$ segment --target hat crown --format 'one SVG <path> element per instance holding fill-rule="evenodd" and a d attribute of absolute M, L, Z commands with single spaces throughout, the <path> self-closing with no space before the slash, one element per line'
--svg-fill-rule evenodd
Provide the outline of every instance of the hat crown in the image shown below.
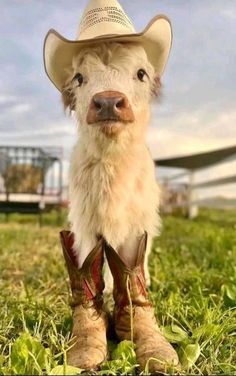
<path fill-rule="evenodd" d="M 63 90 L 65 83 L 68 79 L 68 73 L 71 69 L 72 62 L 75 56 L 80 52 L 82 48 L 90 47 L 101 42 L 110 43 L 114 41 L 120 43 L 125 43 L 136 42 L 141 44 L 145 50 L 149 60 L 155 69 L 157 75 L 162 76 L 166 64 L 171 46 L 172 36 L 171 24 L 168 18 L 163 15 L 155 16 L 141 33 L 136 33 L 132 23 L 117 0 L 88 0 L 89 2 L 83 14 L 76 38 L 75 40 L 68 40 L 56 31 L 52 29 L 47 33 L 44 43 L 44 63 L 46 72 L 49 78 L 60 91 Z"/>
<path fill-rule="evenodd" d="M 105 35 L 120 34 L 130 34 L 135 32 L 134 26 L 129 18 L 126 14 L 121 6 L 117 0 L 90 0 L 83 14 L 79 27 L 77 35 L 77 40 L 83 40 L 89 38 L 94 38 L 101 37 Z"/>

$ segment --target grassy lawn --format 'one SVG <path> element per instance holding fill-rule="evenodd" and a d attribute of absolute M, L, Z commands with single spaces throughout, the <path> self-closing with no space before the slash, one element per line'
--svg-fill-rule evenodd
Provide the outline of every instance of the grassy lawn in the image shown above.
<path fill-rule="evenodd" d="M 234 308 L 236 304 L 236 211 L 210 211 L 204 210 L 197 220 L 191 221 L 178 217 L 164 217 L 162 236 L 155 240 L 150 261 L 152 280 L 150 295 L 156 310 L 156 315 L 166 336 L 175 346 L 181 358 L 184 368 L 183 373 L 200 374 L 236 374 L 236 316 Z M 51 215 L 45 219 L 46 225 L 40 230 L 34 218 L 15 216 L 6 224 L 0 216 L 0 374 L 69 374 L 77 374 L 79 370 L 67 368 L 63 364 L 69 344 L 69 333 L 71 326 L 70 308 L 67 304 L 69 291 L 66 272 L 58 239 L 59 228 Z M 114 351 L 115 344 L 109 343 L 113 360 L 104 364 L 101 374 L 116 374 L 116 372 L 136 372 L 133 350 L 131 343 L 123 343 Z"/>

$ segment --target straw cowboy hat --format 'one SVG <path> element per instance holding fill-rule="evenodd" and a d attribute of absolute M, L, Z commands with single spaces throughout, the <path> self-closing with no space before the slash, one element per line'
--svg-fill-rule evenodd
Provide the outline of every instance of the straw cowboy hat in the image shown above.
<path fill-rule="evenodd" d="M 65 38 L 53 29 L 50 29 L 46 36 L 44 43 L 44 63 L 46 72 L 49 78 L 57 88 L 61 91 L 66 80 L 68 69 L 71 65 L 73 57 L 84 47 L 96 44 L 100 42 L 138 42 L 142 44 L 148 56 L 158 75 L 162 75 L 166 64 L 171 46 L 172 38 L 171 24 L 168 18 L 164 15 L 155 16 L 141 33 L 136 33 L 132 23 L 117 0 L 90 0 L 86 8 L 82 17 L 76 38 L 76 40 L 69 40 Z"/>

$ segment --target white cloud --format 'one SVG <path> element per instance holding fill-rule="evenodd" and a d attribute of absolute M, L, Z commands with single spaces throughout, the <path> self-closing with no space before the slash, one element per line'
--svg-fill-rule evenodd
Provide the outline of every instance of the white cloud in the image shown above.
<path fill-rule="evenodd" d="M 147 138 L 147 143 L 150 149 L 153 158 L 157 159 L 164 158 L 181 155 L 186 155 L 201 152 L 220 147 L 225 146 L 225 141 L 212 137 L 211 139 L 207 139 L 193 136 L 194 135 L 185 135 L 181 132 L 177 132 L 176 130 L 162 129 L 158 130 L 158 128 L 150 127 Z"/>
<path fill-rule="evenodd" d="M 222 10 L 221 14 L 227 18 L 228 18 L 232 20 L 236 20 L 236 9 L 234 8 L 227 8 Z"/>
<path fill-rule="evenodd" d="M 17 104 L 13 106 L 10 108 L 10 112 L 14 113 L 12 114 L 16 114 L 18 115 L 26 113 L 32 110 L 33 110 L 33 108 L 31 104 L 27 103 L 23 103 L 21 104 Z"/>
<path fill-rule="evenodd" d="M 17 102 L 18 98 L 16 96 L 10 95 L 0 95 L 0 106 L 1 104 L 5 105 L 5 104 Z"/>
<path fill-rule="evenodd" d="M 236 111 L 234 108 L 227 111 L 225 110 L 219 110 L 214 113 L 207 109 L 208 108 L 198 110 L 188 111 L 181 110 L 173 116 L 173 114 L 164 114 L 164 116 L 158 116 L 158 109 L 154 106 L 153 111 L 152 124 L 149 128 L 147 137 L 147 141 L 154 158 L 169 157 L 180 154 L 191 154 L 197 152 L 206 151 L 210 149 L 223 147 L 236 144 Z M 152 125 L 156 122 L 157 126 Z"/>

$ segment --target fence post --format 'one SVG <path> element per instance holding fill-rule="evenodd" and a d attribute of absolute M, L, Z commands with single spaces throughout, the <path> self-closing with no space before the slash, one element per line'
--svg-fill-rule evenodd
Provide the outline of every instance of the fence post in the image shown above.
<path fill-rule="evenodd" d="M 57 220 L 57 224 L 60 225 L 62 220 L 62 199 L 63 181 L 63 171 L 62 160 L 58 160 L 59 164 L 59 182 L 58 180 L 59 187 L 58 198 L 59 196 L 58 211 Z"/>
<path fill-rule="evenodd" d="M 188 198 L 188 218 L 192 219 L 198 216 L 198 207 L 196 203 L 194 203 L 196 200 L 196 192 L 193 187 L 194 185 L 195 177 L 194 170 L 189 170 L 189 179 Z"/>

